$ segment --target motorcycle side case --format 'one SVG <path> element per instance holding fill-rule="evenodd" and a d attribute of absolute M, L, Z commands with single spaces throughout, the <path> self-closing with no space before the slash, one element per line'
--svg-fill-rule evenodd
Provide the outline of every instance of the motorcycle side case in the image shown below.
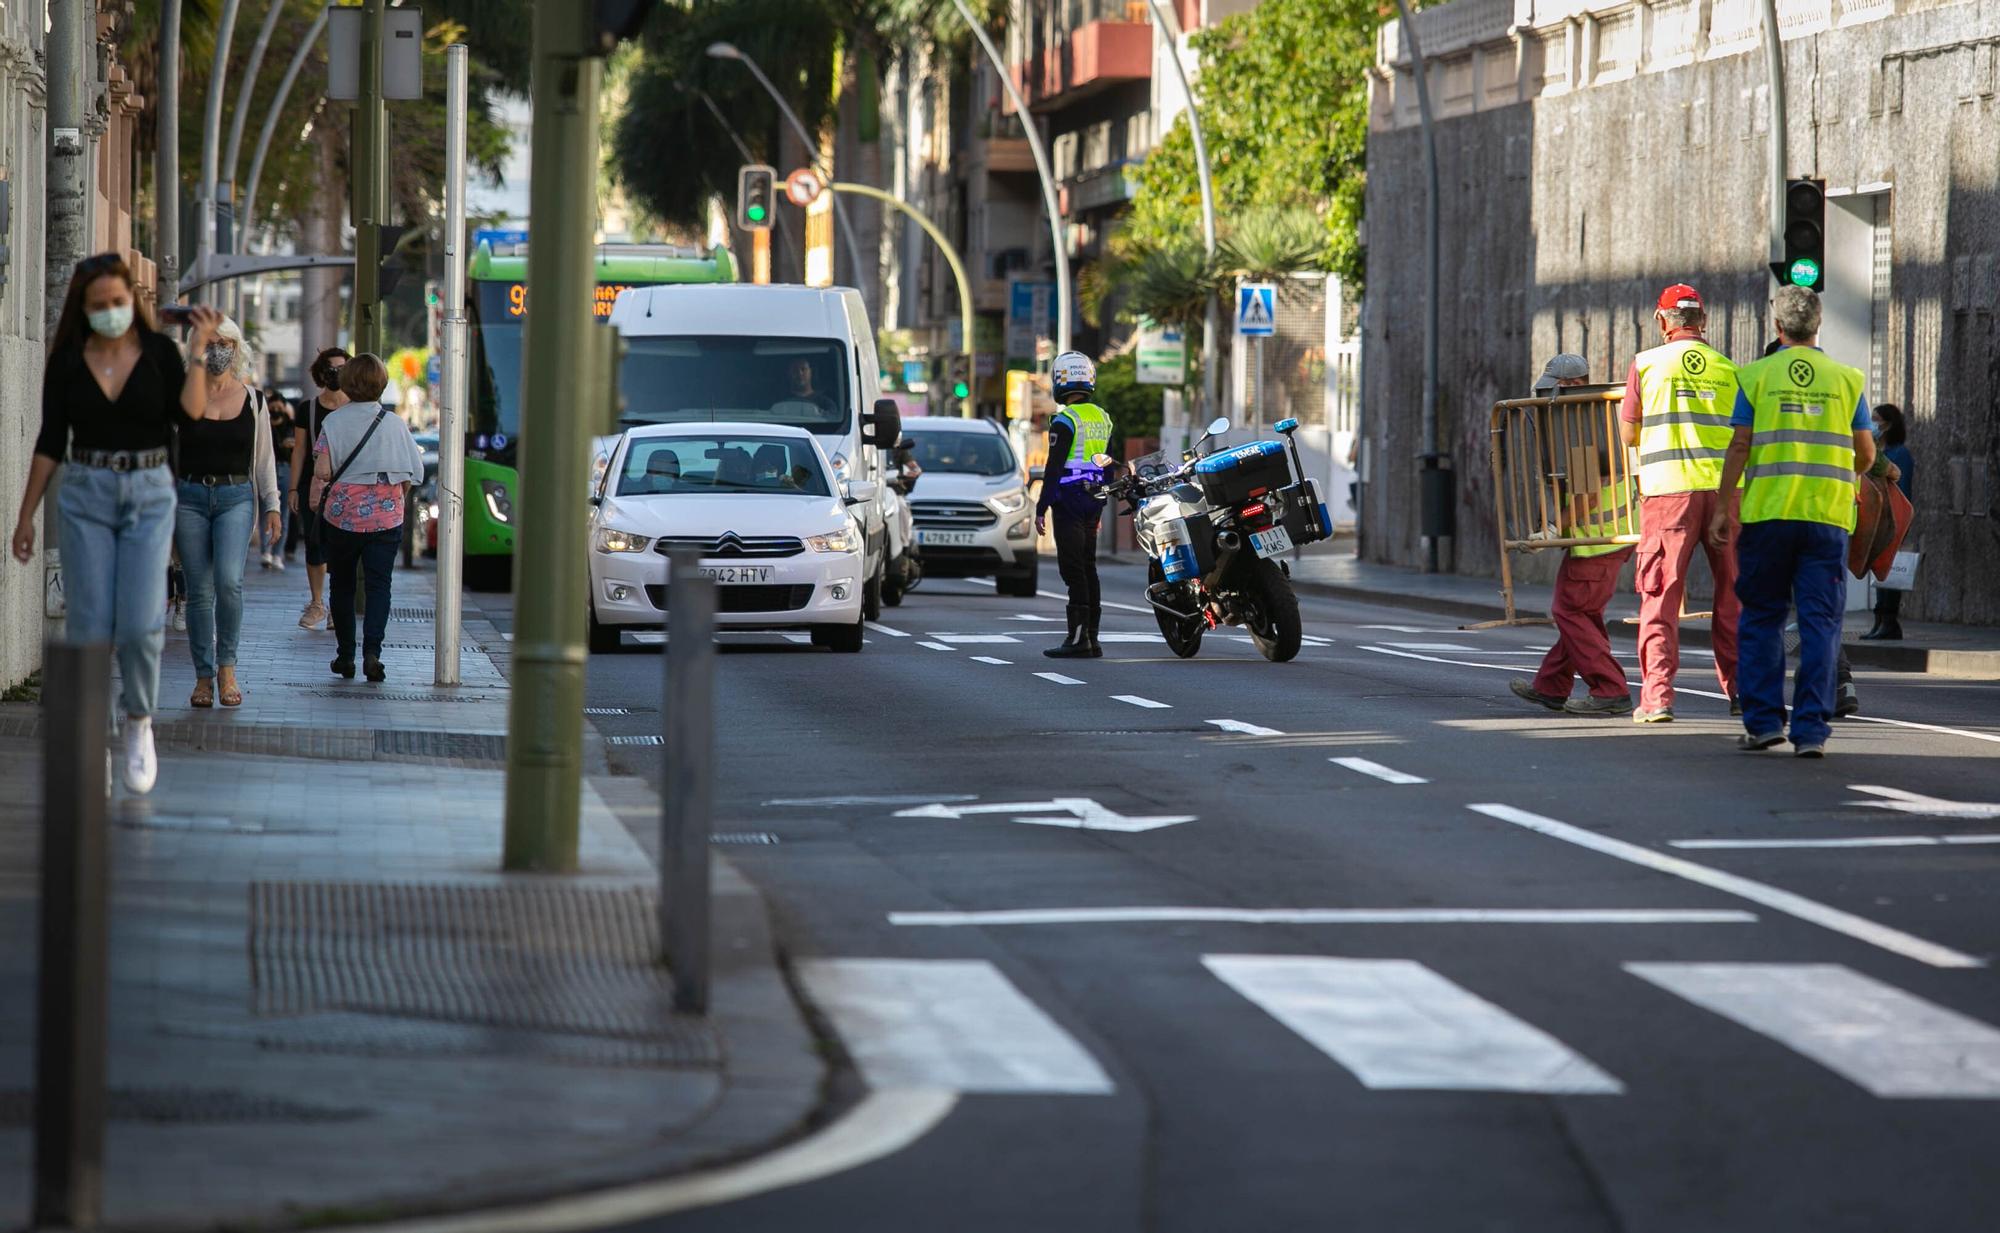
<path fill-rule="evenodd" d="M 1278 510 L 1278 521 L 1286 529 L 1294 544 L 1302 545 L 1330 538 L 1332 531 L 1330 516 L 1314 480 L 1305 479 L 1265 498 Z"/>
<path fill-rule="evenodd" d="M 1155 498 L 1142 509 L 1141 513 L 1166 578 L 1170 582 L 1191 581 L 1208 573 L 1214 566 L 1214 530 L 1209 516 L 1198 508 L 1169 498 Z"/>
<path fill-rule="evenodd" d="M 1194 467 L 1195 477 L 1209 503 L 1216 507 L 1234 507 L 1249 499 L 1251 494 L 1259 490 L 1276 490 L 1292 483 L 1289 460 L 1283 442 L 1265 440 L 1236 447 L 1202 458 Z"/>

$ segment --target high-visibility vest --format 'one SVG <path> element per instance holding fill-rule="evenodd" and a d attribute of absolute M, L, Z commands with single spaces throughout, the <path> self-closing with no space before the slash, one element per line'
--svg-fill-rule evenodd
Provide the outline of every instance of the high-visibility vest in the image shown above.
<path fill-rule="evenodd" d="M 1586 502 L 1595 502 L 1594 507 L 1588 506 L 1573 528 L 1572 535 L 1577 538 L 1637 534 L 1640 528 L 1641 514 L 1639 503 L 1631 501 L 1631 484 L 1622 480 L 1585 498 Z M 1628 544 L 1572 546 L 1569 550 L 1570 555 L 1581 558 L 1595 557 L 1616 552 L 1632 546 Z"/>
<path fill-rule="evenodd" d="M 1854 421 L 1866 381 L 1860 370 L 1831 360 L 1815 348 L 1793 346 L 1744 367 L 1739 374 L 1744 395 L 1754 413 L 1753 432 L 1740 518 L 1745 523 L 1781 520 L 1827 523 L 1851 532 L 1856 524 Z"/>
<path fill-rule="evenodd" d="M 1055 415 L 1054 422 L 1067 422 L 1072 434 L 1070 452 L 1059 479 L 1060 484 L 1085 483 L 1102 483 L 1103 471 L 1093 460 L 1097 455 L 1108 452 L 1112 427 L 1110 417 L 1100 406 L 1088 403 L 1077 403 L 1062 407 Z"/>
<path fill-rule="evenodd" d="M 1729 423 L 1738 390 L 1737 368 L 1728 358 L 1698 338 L 1673 341 L 1635 356 L 1643 409 L 1639 443 L 1640 485 L 1647 496 L 1718 489 L 1732 430 Z"/>

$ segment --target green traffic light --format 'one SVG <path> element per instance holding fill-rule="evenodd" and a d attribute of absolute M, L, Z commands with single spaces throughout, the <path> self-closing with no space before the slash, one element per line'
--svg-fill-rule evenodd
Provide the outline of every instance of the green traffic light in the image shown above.
<path fill-rule="evenodd" d="M 970 387 L 965 381 L 961 380 L 955 383 L 953 388 L 954 396 L 959 399 L 963 399 L 969 396 L 970 392 Z"/>
<path fill-rule="evenodd" d="M 751 222 L 762 222 L 766 216 L 766 209 L 760 204 L 750 204 L 744 212 Z"/>
<path fill-rule="evenodd" d="M 1800 258 L 1793 261 L 1789 269 L 1789 280 L 1794 285 L 1809 288 L 1820 281 L 1821 271 L 1819 264 L 1810 258 Z"/>

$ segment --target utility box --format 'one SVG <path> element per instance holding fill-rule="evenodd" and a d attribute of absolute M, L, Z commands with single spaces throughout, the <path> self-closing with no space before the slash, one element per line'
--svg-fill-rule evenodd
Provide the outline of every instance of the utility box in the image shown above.
<path fill-rule="evenodd" d="M 422 60 L 423 18 L 419 8 L 402 7 L 386 9 L 383 16 L 382 75 L 383 97 L 388 100 L 414 100 L 422 97 Z M 360 7 L 330 6 L 328 10 L 328 78 L 326 98 L 352 102 L 360 98 L 362 33 L 369 14 Z"/>

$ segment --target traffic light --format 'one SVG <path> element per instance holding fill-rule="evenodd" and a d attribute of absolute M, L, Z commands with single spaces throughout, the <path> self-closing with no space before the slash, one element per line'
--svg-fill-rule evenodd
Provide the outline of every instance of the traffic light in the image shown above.
<path fill-rule="evenodd" d="M 1772 263 L 1772 270 L 1780 285 L 1796 285 L 1819 292 L 1824 290 L 1825 240 L 1825 185 L 1823 180 L 1802 178 L 1789 180 L 1786 189 L 1783 240 L 1784 253 L 1782 261 Z"/>
<path fill-rule="evenodd" d="M 773 167 L 759 164 L 742 166 L 739 171 L 736 220 L 737 228 L 748 231 L 768 230 L 772 227 L 775 210 L 777 176 Z"/>
<path fill-rule="evenodd" d="M 971 395 L 970 377 L 966 359 L 958 358 L 952 361 L 952 397 L 962 401 Z"/>
<path fill-rule="evenodd" d="M 377 292 L 379 296 L 385 299 L 393 293 L 408 268 L 400 251 L 401 239 L 412 229 L 408 226 L 384 225 L 377 226 L 380 261 L 378 268 Z"/>

